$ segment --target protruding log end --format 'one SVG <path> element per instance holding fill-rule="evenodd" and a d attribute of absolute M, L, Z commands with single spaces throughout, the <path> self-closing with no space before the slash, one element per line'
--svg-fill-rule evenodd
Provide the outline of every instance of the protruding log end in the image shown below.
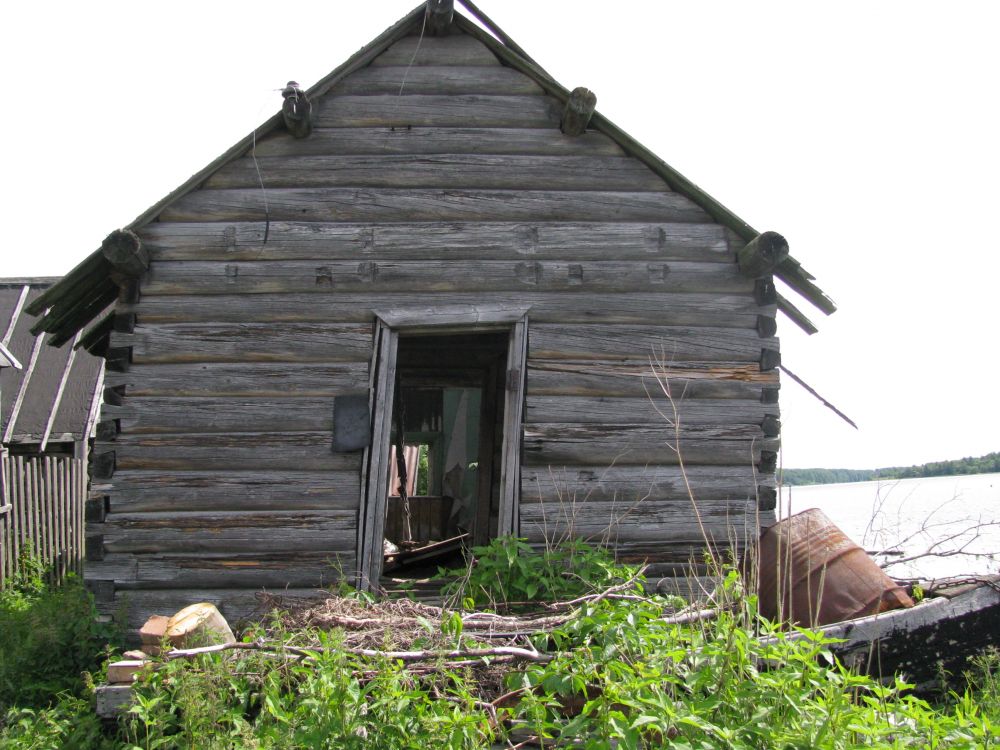
<path fill-rule="evenodd" d="M 96 428 L 96 437 L 98 441 L 106 442 L 115 440 L 120 431 L 118 421 L 114 419 L 99 421 Z"/>
<path fill-rule="evenodd" d="M 88 523 L 101 523 L 105 522 L 107 511 L 104 496 L 89 497 L 85 502 L 84 509 L 85 521 Z"/>
<path fill-rule="evenodd" d="M 92 454 L 90 462 L 91 477 L 96 480 L 104 480 L 112 478 L 115 472 L 116 466 L 116 455 L 114 451 L 107 451 L 99 454 Z"/>
<path fill-rule="evenodd" d="M 767 231 L 759 235 L 738 251 L 737 258 L 741 272 L 751 278 L 759 278 L 772 274 L 777 266 L 788 257 L 789 253 L 788 243 L 783 236 L 775 232 Z"/>
<path fill-rule="evenodd" d="M 85 561 L 99 561 L 104 559 L 104 539 L 103 534 L 86 534 L 85 539 Z"/>
<path fill-rule="evenodd" d="M 105 355 L 106 365 L 107 369 L 114 372 L 127 372 L 132 363 L 132 347 L 109 347 Z"/>
<path fill-rule="evenodd" d="M 780 351 L 773 349 L 762 349 L 759 363 L 760 371 L 765 372 L 772 371 L 780 366 Z"/>
<path fill-rule="evenodd" d="M 774 511 L 777 505 L 777 492 L 775 488 L 761 485 L 758 489 L 758 510 L 763 511 Z"/>
<path fill-rule="evenodd" d="M 560 128 L 564 134 L 572 136 L 582 135 L 586 130 L 596 107 L 596 95 L 588 89 L 583 87 L 578 87 L 572 91 L 566 103 Z"/>
<path fill-rule="evenodd" d="M 772 438 L 780 436 L 781 425 L 780 420 L 777 416 L 768 414 L 764 418 L 761 425 L 764 437 Z"/>
<path fill-rule="evenodd" d="M 768 278 L 764 278 L 756 280 L 754 288 L 754 298 L 757 304 L 761 306 L 776 304 L 778 300 L 778 296 L 776 288 L 772 280 Z"/>
<path fill-rule="evenodd" d="M 776 471 L 778 454 L 774 451 L 761 451 L 761 458 L 757 466 L 759 472 L 765 474 L 772 474 Z"/>
<path fill-rule="evenodd" d="M 312 105 L 308 97 L 296 81 L 289 81 L 282 91 L 283 102 L 282 113 L 286 128 L 295 138 L 303 138 L 309 135 L 312 129 Z"/>
<path fill-rule="evenodd" d="M 426 0 L 426 24 L 428 32 L 432 35 L 442 35 L 447 34 L 453 20 L 454 12 L 454 4 L 453 0 Z"/>
<path fill-rule="evenodd" d="M 101 249 L 102 254 L 113 267 L 115 276 L 122 280 L 138 278 L 148 269 L 150 259 L 138 236 L 130 230 L 120 229 L 109 234 L 102 244 Z"/>
<path fill-rule="evenodd" d="M 769 338 L 775 336 L 777 332 L 777 323 L 775 317 L 766 315 L 757 315 L 757 329 L 758 335 L 762 338 Z"/>

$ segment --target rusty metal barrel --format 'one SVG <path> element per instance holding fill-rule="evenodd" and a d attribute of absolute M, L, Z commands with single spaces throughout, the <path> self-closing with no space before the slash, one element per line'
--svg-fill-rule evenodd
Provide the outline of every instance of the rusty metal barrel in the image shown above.
<path fill-rule="evenodd" d="M 759 562 L 758 605 L 760 614 L 772 620 L 808 626 L 818 626 L 895 609 L 913 606 L 913 601 L 902 587 L 887 576 L 868 554 L 851 540 L 819 509 L 809 509 L 789 517 L 768 528 L 761 536 L 757 549 Z"/>

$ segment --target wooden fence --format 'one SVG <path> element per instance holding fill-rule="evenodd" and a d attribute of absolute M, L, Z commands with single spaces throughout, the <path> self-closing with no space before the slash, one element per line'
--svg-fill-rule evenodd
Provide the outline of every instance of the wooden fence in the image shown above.
<path fill-rule="evenodd" d="M 19 556 L 28 546 L 50 571 L 49 580 L 60 581 L 70 572 L 82 574 L 84 547 L 84 507 L 87 494 L 87 468 L 84 460 L 67 456 L 38 456 L 8 455 L 3 458 L 3 476 L 6 506 L 0 503 L 0 586 L 10 579 L 16 569 Z"/>

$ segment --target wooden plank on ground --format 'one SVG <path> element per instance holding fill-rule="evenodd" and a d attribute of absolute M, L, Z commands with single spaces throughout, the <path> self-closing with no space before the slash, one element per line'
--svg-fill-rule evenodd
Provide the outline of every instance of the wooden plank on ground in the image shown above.
<path fill-rule="evenodd" d="M 262 619 L 270 610 L 271 606 L 280 606 L 280 598 L 309 597 L 325 598 L 329 593 L 313 587 L 299 588 L 276 587 L 268 592 L 256 587 L 240 588 L 208 588 L 136 590 L 118 591 L 112 601 L 98 603 L 99 613 L 113 615 L 123 608 L 126 614 L 125 624 L 129 630 L 138 630 L 151 614 L 171 615 L 191 604 L 199 602 L 213 603 L 234 627 L 247 618 Z"/>

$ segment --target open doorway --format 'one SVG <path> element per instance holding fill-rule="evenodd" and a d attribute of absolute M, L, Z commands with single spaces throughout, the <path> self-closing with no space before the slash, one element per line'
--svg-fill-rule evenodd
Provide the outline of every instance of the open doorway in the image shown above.
<path fill-rule="evenodd" d="M 471 334 L 399 335 L 390 437 L 389 486 L 385 520 L 383 574 L 420 578 L 436 570 L 437 566 L 461 563 L 463 547 L 485 543 L 497 534 L 500 478 L 498 470 L 502 451 L 505 376 L 509 333 L 505 331 Z"/>
<path fill-rule="evenodd" d="M 382 575 L 419 580 L 441 567 L 461 564 L 464 548 L 482 544 L 499 535 L 517 532 L 516 501 L 518 490 L 526 326 L 523 314 L 510 323 L 464 327 L 392 326 L 378 319 L 372 371 L 372 442 L 367 456 L 359 530 L 359 579 L 363 588 L 375 589 Z"/>

